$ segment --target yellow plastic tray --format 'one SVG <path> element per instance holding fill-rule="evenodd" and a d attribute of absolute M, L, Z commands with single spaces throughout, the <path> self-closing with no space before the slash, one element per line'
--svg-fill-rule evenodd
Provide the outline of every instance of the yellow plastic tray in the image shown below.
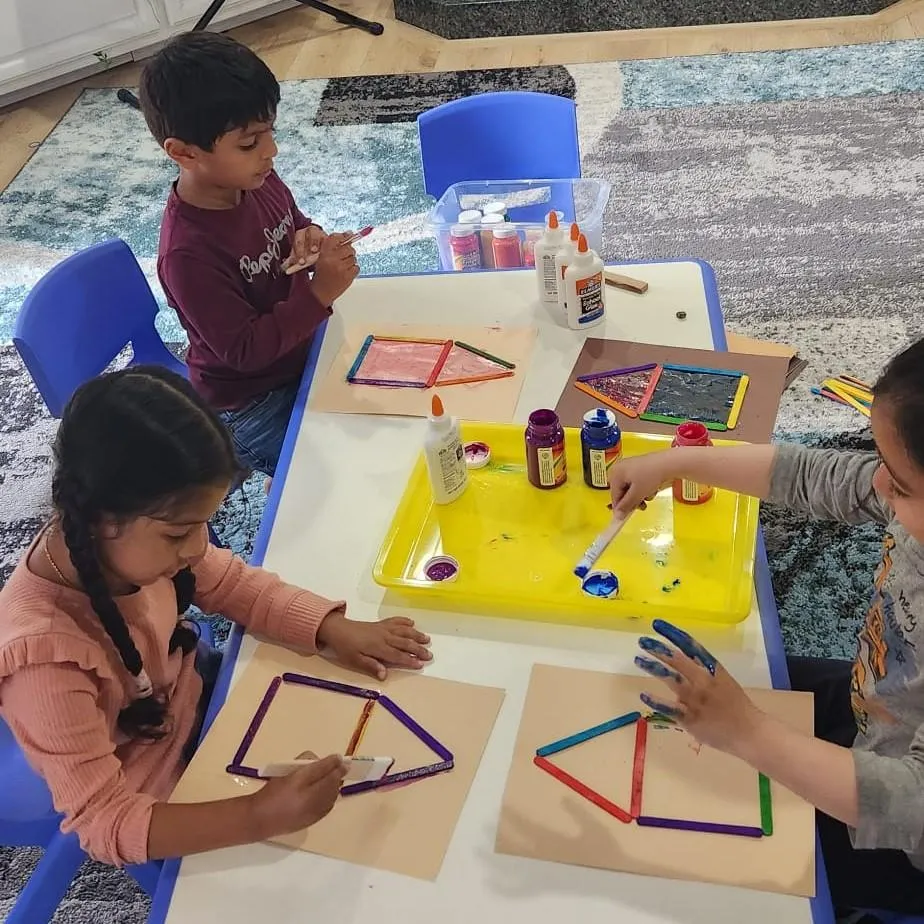
<path fill-rule="evenodd" d="M 589 488 L 583 481 L 579 430 L 566 429 L 567 484 L 545 491 L 532 486 L 526 477 L 524 426 L 473 423 L 462 425 L 464 441 L 480 440 L 491 446 L 492 460 L 486 468 L 471 471 L 468 489 L 456 502 L 442 507 L 434 505 L 423 455 L 418 459 L 373 568 L 375 581 L 422 607 L 443 606 L 490 615 L 612 628 L 623 617 L 666 618 L 675 622 L 737 623 L 746 617 L 752 603 L 758 500 L 717 489 L 709 502 L 698 506 L 675 504 L 670 489 L 663 490 L 645 510 L 636 512 L 594 567 L 614 571 L 621 582 L 618 598 L 602 599 L 585 595 L 573 570 L 589 544 L 610 520 L 608 491 Z M 451 554 L 461 565 L 455 582 L 433 582 L 424 577 L 424 564 L 430 557 Z M 624 433 L 623 455 L 630 456 L 669 448 L 670 438 L 655 435 Z"/>

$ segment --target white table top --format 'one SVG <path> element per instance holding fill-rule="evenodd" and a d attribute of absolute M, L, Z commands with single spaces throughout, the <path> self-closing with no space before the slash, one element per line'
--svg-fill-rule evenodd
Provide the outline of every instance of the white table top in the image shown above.
<path fill-rule="evenodd" d="M 250 924 L 265 917 L 277 924 L 314 921 L 326 924 L 424 924 L 460 922 L 557 924 L 576 911 L 583 924 L 646 924 L 650 922 L 802 924 L 813 920 L 811 903 L 803 899 L 710 885 L 647 878 L 499 855 L 493 849 L 496 824 L 531 668 L 535 662 L 632 673 L 636 634 L 404 608 L 433 639 L 434 660 L 428 675 L 504 688 L 508 692 L 437 880 L 430 883 L 262 843 L 168 863 L 149 921 L 173 924 L 207 921 Z M 256 555 L 264 551 L 264 564 L 290 581 L 331 597 L 348 599 L 351 617 L 374 619 L 400 612 L 382 604 L 384 591 L 371 580 L 372 563 L 423 439 L 423 420 L 317 413 L 304 407 L 311 372 L 309 367 L 267 510 Z M 337 305 L 316 360 L 323 376 L 340 347 L 343 324 L 369 320 L 370 331 L 390 322 L 537 325 L 540 332 L 515 415 L 520 423 L 538 406 L 555 406 L 585 337 L 564 327 L 538 303 L 533 272 L 359 278 Z M 606 323 L 586 335 L 699 348 L 726 347 L 711 269 L 694 261 L 631 265 L 624 270 L 651 283 L 644 297 L 609 288 Z M 711 648 L 744 685 L 770 686 L 770 669 L 756 600 L 749 617 L 736 629 L 708 639 Z M 248 661 L 256 643 L 245 636 L 233 669 L 235 678 Z"/>

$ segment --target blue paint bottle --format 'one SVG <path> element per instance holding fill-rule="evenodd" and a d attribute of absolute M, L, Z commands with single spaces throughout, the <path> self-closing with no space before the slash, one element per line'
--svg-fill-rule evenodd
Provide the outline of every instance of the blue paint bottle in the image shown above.
<path fill-rule="evenodd" d="M 621 433 L 614 412 L 609 409 L 597 408 L 584 414 L 581 434 L 582 456 L 582 464 L 585 483 L 592 488 L 606 489 L 610 486 L 608 480 L 611 467 L 622 456 Z"/>

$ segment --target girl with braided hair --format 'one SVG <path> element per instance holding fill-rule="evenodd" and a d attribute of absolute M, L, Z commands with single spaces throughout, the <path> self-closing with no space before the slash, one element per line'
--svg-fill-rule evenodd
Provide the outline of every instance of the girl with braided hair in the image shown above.
<path fill-rule="evenodd" d="M 416 669 L 429 660 L 428 639 L 406 618 L 369 623 L 347 620 L 344 606 L 293 586 L 208 544 L 207 524 L 240 473 L 233 444 L 222 423 L 182 377 L 158 367 L 136 366 L 96 378 L 79 388 L 65 410 L 54 446 L 53 519 L 42 529 L 0 593 L 0 710 L 32 766 L 46 779 L 65 831 L 76 831 L 85 850 L 96 859 L 118 865 L 239 845 L 302 829 L 325 817 L 336 801 L 343 772 L 341 759 L 333 754 L 288 777 L 268 782 L 258 793 L 229 800 L 182 805 L 167 802 L 194 745 L 216 671 L 216 654 L 198 644 L 194 625 L 181 617 L 191 602 L 206 612 L 219 612 L 253 632 L 305 652 L 327 648 L 343 663 L 383 679 L 387 666 Z"/>

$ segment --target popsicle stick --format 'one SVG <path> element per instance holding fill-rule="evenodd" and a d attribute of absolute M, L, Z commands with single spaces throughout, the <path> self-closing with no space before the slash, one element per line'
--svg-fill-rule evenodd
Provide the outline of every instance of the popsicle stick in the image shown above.
<path fill-rule="evenodd" d="M 545 758 L 625 726 L 639 721 L 641 714 L 636 711 L 624 715 L 579 732 L 537 749 L 536 756 Z"/>
<path fill-rule="evenodd" d="M 507 361 L 488 352 L 461 341 L 455 341 L 455 345 L 482 358 L 495 363 L 509 370 L 515 370 L 516 366 L 514 363 Z"/>
<path fill-rule="evenodd" d="M 773 832 L 772 797 L 771 794 L 771 783 L 769 778 L 763 774 L 759 774 L 759 792 L 761 815 L 761 829 L 764 836 L 771 836 Z"/>
<path fill-rule="evenodd" d="M 379 696 L 378 702 L 438 755 L 444 761 L 452 762 L 454 758 L 451 752 L 420 725 L 405 711 L 386 695 Z"/>
<path fill-rule="evenodd" d="M 749 376 L 742 374 L 739 383 L 728 418 L 726 422 L 726 426 L 729 430 L 734 429 L 737 424 L 745 398 L 749 383 Z"/>
<path fill-rule="evenodd" d="M 653 827 L 678 830 L 729 835 L 753 838 L 759 838 L 763 836 L 762 828 L 756 827 L 696 821 L 691 820 L 663 818 L 650 816 L 639 816 L 636 820 L 638 825 L 645 827 Z"/>
<path fill-rule="evenodd" d="M 437 382 L 437 386 L 441 387 L 444 386 L 491 381 L 508 377 L 512 377 L 515 373 L 512 371 L 503 371 L 495 373 L 487 373 L 482 375 L 474 376 L 462 377 L 454 379 L 442 379 Z"/>
<path fill-rule="evenodd" d="M 342 796 L 347 796 L 362 793 L 392 785 L 430 777 L 453 769 L 455 762 L 451 759 L 426 766 L 387 775 L 376 781 L 361 782 L 342 787 L 340 792 Z"/>
<path fill-rule="evenodd" d="M 284 682 L 311 686 L 330 691 L 375 700 L 384 698 L 378 691 L 291 672 L 285 672 L 280 679 Z"/>
<path fill-rule="evenodd" d="M 578 376 L 576 381 L 587 382 L 610 376 L 615 376 L 628 375 L 633 373 L 651 370 L 656 368 L 657 363 L 650 363 L 631 367 L 627 367 L 604 371 Z"/>
<path fill-rule="evenodd" d="M 826 383 L 826 387 L 843 399 L 846 403 L 861 413 L 868 418 L 871 416 L 870 408 L 863 404 L 845 390 L 840 387 L 837 382 L 829 379 Z"/>
<path fill-rule="evenodd" d="M 376 700 L 372 699 L 368 699 L 364 705 L 359 718 L 348 745 L 345 756 L 350 757 L 354 756 L 360 744 L 373 708 L 375 704 Z"/>
<path fill-rule="evenodd" d="M 595 390 L 588 383 L 578 380 L 574 382 L 575 387 L 601 403 L 632 418 L 637 418 L 638 412 L 634 409 L 624 405 L 614 399 Z"/>
<path fill-rule="evenodd" d="M 439 375 L 443 368 L 449 356 L 453 346 L 453 340 L 447 340 L 444 344 L 443 348 L 427 380 L 426 387 L 430 388 L 435 385 Z"/>
<path fill-rule="evenodd" d="M 353 382 L 355 377 L 371 346 L 375 339 L 375 336 L 370 334 L 365 339 L 351 367 L 348 372 L 346 377 L 348 381 Z"/>
<path fill-rule="evenodd" d="M 226 768 L 226 772 L 229 774 L 258 780 L 262 779 L 258 770 L 259 769 L 235 763 L 231 763 Z"/>
<path fill-rule="evenodd" d="M 284 679 L 284 675 L 274 677 L 267 689 L 255 713 L 231 762 L 233 766 L 241 767 L 248 751 L 271 704 Z"/>
<path fill-rule="evenodd" d="M 649 289 L 649 284 L 645 281 L 610 271 L 605 271 L 604 276 L 606 284 L 622 289 L 634 292 L 638 294 L 643 294 Z"/>
<path fill-rule="evenodd" d="M 553 777 L 573 791 L 624 823 L 630 823 L 632 819 L 631 815 L 623 809 L 587 786 L 583 783 L 542 757 L 536 756 L 533 761 L 535 765 Z"/>
<path fill-rule="evenodd" d="M 647 742 L 648 722 L 646 718 L 637 722 L 635 747 L 633 763 L 631 804 L 630 813 L 636 819 L 641 815 L 643 783 Z"/>

